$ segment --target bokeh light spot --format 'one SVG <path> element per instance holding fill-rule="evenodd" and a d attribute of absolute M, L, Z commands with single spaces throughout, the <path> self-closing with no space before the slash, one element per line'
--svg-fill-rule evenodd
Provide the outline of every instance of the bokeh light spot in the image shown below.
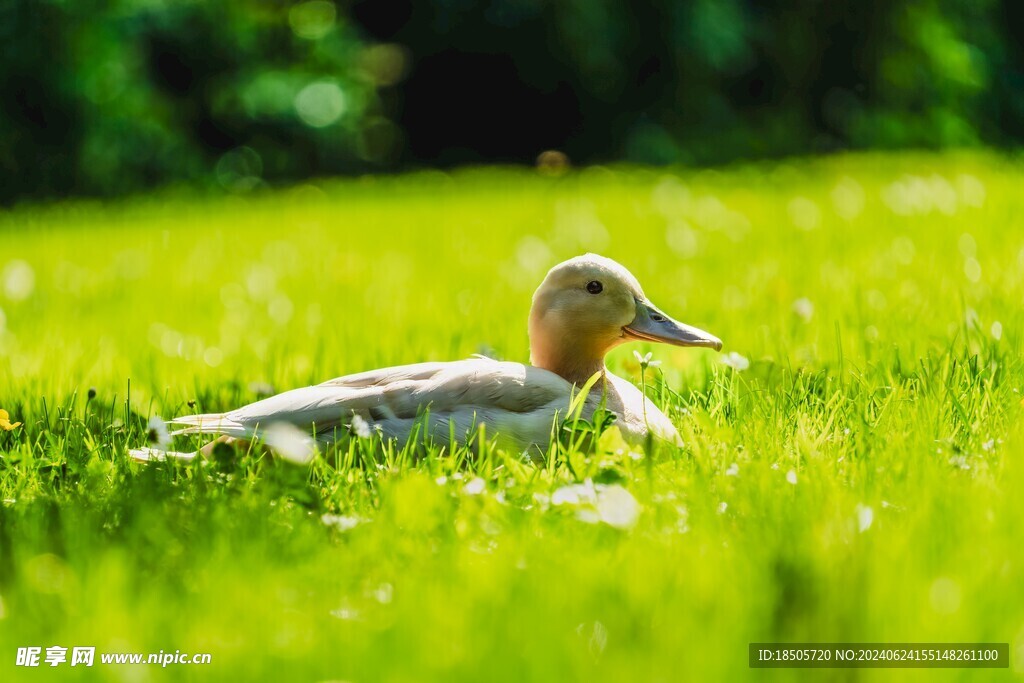
<path fill-rule="evenodd" d="M 35 274 L 33 268 L 24 260 L 13 260 L 6 265 L 3 270 L 3 290 L 7 298 L 12 301 L 21 301 L 27 299 L 33 292 L 35 285 Z"/>
<path fill-rule="evenodd" d="M 316 40 L 326 35 L 334 26 L 336 19 L 336 9 L 333 3 L 326 0 L 312 0 L 297 4 L 290 9 L 288 19 L 293 32 L 298 37 L 309 40 Z"/>
<path fill-rule="evenodd" d="M 384 43 L 372 46 L 362 51 L 359 58 L 359 63 L 362 70 L 375 84 L 381 87 L 393 86 L 403 80 L 408 71 L 409 57 L 407 49 L 400 45 Z"/>
<path fill-rule="evenodd" d="M 310 84 L 303 88 L 295 97 L 294 106 L 297 114 L 302 121 L 309 126 L 319 128 L 328 126 L 339 120 L 346 110 L 346 98 L 344 93 L 336 82 L 329 80 L 322 80 Z"/>

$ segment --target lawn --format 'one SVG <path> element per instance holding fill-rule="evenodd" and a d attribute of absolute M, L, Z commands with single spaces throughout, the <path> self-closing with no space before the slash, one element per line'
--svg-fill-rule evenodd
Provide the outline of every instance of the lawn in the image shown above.
<path fill-rule="evenodd" d="M 0 406 L 18 426 L 0 435 L 0 678 L 126 680 L 566 681 L 793 680 L 1003 680 L 1024 673 L 1023 424 L 1024 163 L 1005 156 L 959 153 L 848 156 L 707 170 L 592 168 L 557 177 L 502 168 L 315 183 L 227 199 L 170 193 L 107 204 L 79 201 L 13 209 L 0 216 Z M 438 445 L 422 458 L 359 440 L 304 467 L 251 452 L 190 464 L 138 465 L 125 452 L 145 443 L 149 417 L 224 410 L 279 391 L 366 369 L 479 354 L 526 362 L 529 298 L 551 264 L 589 250 L 628 266 L 662 310 L 724 339 L 723 353 L 630 343 L 609 356 L 610 369 L 641 384 L 634 348 L 663 362 L 646 371 L 645 388 L 677 424 L 686 446 L 650 454 L 629 451 L 609 431 L 591 450 L 566 448 L 539 465 L 494 449 L 452 452 Z M 760 670 L 748 669 L 747 644 L 754 641 L 1009 641 L 1012 667 L 1008 671 Z M 16 667 L 18 647 L 95 646 L 95 666 Z M 210 653 L 207 665 L 102 665 L 98 653 L 169 652 Z"/>

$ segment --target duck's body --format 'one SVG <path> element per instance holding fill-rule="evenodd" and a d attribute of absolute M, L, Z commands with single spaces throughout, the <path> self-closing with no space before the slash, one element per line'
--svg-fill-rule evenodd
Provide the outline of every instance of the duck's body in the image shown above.
<path fill-rule="evenodd" d="M 538 455 L 546 451 L 561 421 L 565 419 L 574 393 L 598 372 L 602 377 L 589 392 L 582 414 L 588 418 L 600 404 L 616 415 L 616 425 L 628 441 L 641 444 L 650 436 L 678 444 L 679 436 L 671 421 L 633 385 L 609 372 L 603 363 L 606 352 L 625 342 L 638 339 L 682 346 L 722 347 L 717 337 L 671 319 L 647 300 L 638 282 L 624 267 L 609 259 L 589 253 L 554 266 L 534 294 L 529 321 L 532 366 L 483 358 L 459 361 L 405 365 L 337 378 L 319 385 L 289 391 L 226 413 L 185 416 L 171 421 L 180 428 L 175 434 L 218 434 L 246 440 L 278 422 L 295 426 L 326 444 L 348 434 L 358 416 L 385 438 L 404 444 L 412 437 L 428 437 L 435 443 L 467 443 L 483 425 L 486 438 L 496 438 L 499 446 Z"/>
<path fill-rule="evenodd" d="M 464 443 L 485 426 L 484 436 L 496 438 L 499 447 L 520 452 L 545 453 L 560 421 L 566 418 L 575 386 L 551 371 L 518 363 L 476 358 L 461 361 L 422 363 L 388 368 L 336 378 L 318 385 L 292 390 L 248 405 L 228 413 L 187 416 L 173 420 L 181 434 L 216 433 L 244 439 L 254 436 L 262 425 L 284 422 L 316 434 L 320 443 L 329 444 L 350 434 L 354 417 L 358 416 L 387 440 L 393 439 L 403 446 L 418 424 L 429 429 L 429 437 L 435 444 Z M 647 437 L 648 425 L 656 437 L 677 443 L 678 435 L 670 420 L 633 385 L 605 370 L 604 381 L 596 383 L 584 404 L 583 416 L 589 418 L 604 398 L 605 408 L 616 415 L 616 424 L 628 442 L 640 444 Z"/>

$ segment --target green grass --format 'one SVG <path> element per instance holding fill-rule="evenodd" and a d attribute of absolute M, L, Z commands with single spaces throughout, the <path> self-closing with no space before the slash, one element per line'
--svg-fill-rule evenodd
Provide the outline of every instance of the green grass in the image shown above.
<path fill-rule="evenodd" d="M 1024 165 L 1005 157 L 966 155 L 858 156 L 697 172 L 596 168 L 556 178 L 503 169 L 320 183 L 260 196 L 218 199 L 165 196 L 105 205 L 85 201 L 19 209 L 0 216 L 0 407 L 23 424 L 0 439 L 0 679 L 21 679 L 454 681 L 593 680 L 1001 680 L 1024 672 L 1024 527 L 1021 523 L 1024 258 Z M 532 291 L 555 261 L 589 250 L 625 263 L 664 311 L 716 334 L 751 363 L 738 373 L 712 352 L 628 344 L 608 358 L 611 369 L 640 383 L 632 349 L 651 350 L 664 365 L 648 374 L 647 390 L 676 421 L 687 446 L 648 459 L 610 444 L 535 466 L 505 452 L 432 452 L 422 460 L 357 444 L 306 469 L 253 455 L 190 466 L 140 466 L 126 460 L 125 449 L 143 444 L 148 416 L 227 409 L 255 399 L 262 383 L 278 391 L 391 364 L 462 358 L 478 352 L 527 361 L 526 319 Z M 747 667 L 747 642 L 792 641 L 999 641 L 1011 643 L 1011 671 L 755 671 Z M 17 669 L 17 646 L 94 645 L 98 652 L 206 652 L 213 656 L 208 666 Z M 586 478 L 624 485 L 642 508 L 631 529 L 593 522 L 587 510 L 550 503 L 556 490 Z M 347 530 L 323 522 L 325 513 L 359 523 Z M 809 319 L 793 308 L 804 297 L 814 306 Z"/>

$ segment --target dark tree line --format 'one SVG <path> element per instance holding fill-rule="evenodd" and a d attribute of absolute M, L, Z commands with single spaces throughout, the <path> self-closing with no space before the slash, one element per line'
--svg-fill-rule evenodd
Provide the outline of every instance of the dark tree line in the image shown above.
<path fill-rule="evenodd" d="M 1019 144 L 1024 137 L 1024 5 L 1010 0 L 506 0 L 312 0 L 296 3 L 261 0 L 151 2 L 140 0 L 6 0 L 0 3 L 0 86 L 0 200 L 80 194 L 115 194 L 179 182 L 216 184 L 235 191 L 304 177 L 420 166 L 494 162 L 530 163 L 544 149 L 559 149 L 578 162 L 706 163 L 847 149 Z"/>

